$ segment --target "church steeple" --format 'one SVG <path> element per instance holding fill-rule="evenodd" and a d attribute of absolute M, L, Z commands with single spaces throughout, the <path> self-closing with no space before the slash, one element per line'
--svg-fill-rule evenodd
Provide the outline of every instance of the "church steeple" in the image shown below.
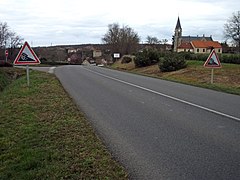
<path fill-rule="evenodd" d="M 181 42 L 182 32 L 182 30 L 179 16 L 178 15 L 177 23 L 175 29 L 174 37 L 173 41 L 174 40 L 173 44 L 173 48 L 174 52 L 177 52 L 177 49 Z"/>
<path fill-rule="evenodd" d="M 174 29 L 182 29 L 181 26 L 180 19 L 178 15 L 177 25 L 176 23 L 176 28 Z"/>

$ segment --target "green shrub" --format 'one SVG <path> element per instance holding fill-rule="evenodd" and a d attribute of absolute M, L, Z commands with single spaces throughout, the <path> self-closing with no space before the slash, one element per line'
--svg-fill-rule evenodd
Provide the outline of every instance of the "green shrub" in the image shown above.
<path fill-rule="evenodd" d="M 155 64 L 159 62 L 159 55 L 158 51 L 153 49 L 149 49 L 148 52 L 148 56 L 150 60 L 151 64 Z"/>
<path fill-rule="evenodd" d="M 240 54 L 221 54 L 219 57 L 220 61 L 224 63 L 227 63 L 240 64 Z"/>
<path fill-rule="evenodd" d="M 229 63 L 236 64 L 240 64 L 240 55 L 238 54 L 218 54 L 219 60 L 223 63 Z M 203 53 L 197 54 L 196 54 L 189 52 L 182 52 L 178 53 L 182 55 L 183 57 L 184 55 L 185 60 L 193 60 L 202 61 L 206 61 L 210 53 L 202 54 Z"/>
<path fill-rule="evenodd" d="M 148 56 L 148 52 L 145 48 L 143 51 L 139 52 L 136 54 L 136 58 L 134 60 L 135 66 L 138 67 L 142 67 L 149 66 L 151 64 L 150 61 L 149 57 Z"/>
<path fill-rule="evenodd" d="M 155 64 L 159 62 L 159 54 L 157 50 L 151 49 L 144 49 L 143 51 L 139 52 L 136 54 L 136 58 L 134 60 L 135 66 L 138 67 L 142 67 L 149 66 Z"/>
<path fill-rule="evenodd" d="M 161 57 L 159 63 L 159 69 L 163 72 L 167 72 L 174 71 L 187 67 L 186 62 L 183 55 L 181 54 L 169 53 L 171 54 L 166 54 L 165 57 Z"/>

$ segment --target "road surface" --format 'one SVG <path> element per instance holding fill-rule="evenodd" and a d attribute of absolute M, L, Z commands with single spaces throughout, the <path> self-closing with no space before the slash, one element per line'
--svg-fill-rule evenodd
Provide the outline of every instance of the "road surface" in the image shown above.
<path fill-rule="evenodd" d="M 240 96 L 227 94 L 172 82 L 116 71 L 98 67 L 86 66 L 63 66 L 55 69 L 55 74 L 60 80 L 66 90 L 85 114 L 97 132 L 114 156 L 127 168 L 131 179 L 212 179 L 232 179 L 240 179 Z"/>
<path fill-rule="evenodd" d="M 49 67 L 34 66 L 29 66 L 30 69 L 41 71 L 50 73 L 54 73 L 54 69 L 57 68 L 53 66 Z M 22 68 L 26 69 L 26 66 L 14 66 L 18 68 Z"/>

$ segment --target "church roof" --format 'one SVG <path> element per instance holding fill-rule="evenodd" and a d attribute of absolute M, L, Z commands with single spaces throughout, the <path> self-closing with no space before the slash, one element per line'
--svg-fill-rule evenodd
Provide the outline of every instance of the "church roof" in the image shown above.
<path fill-rule="evenodd" d="M 192 45 L 196 48 L 212 48 L 210 47 L 217 48 L 222 48 L 221 44 L 219 42 L 215 41 L 192 41 Z"/>
<path fill-rule="evenodd" d="M 189 42 L 183 42 L 183 44 L 182 42 L 178 48 L 179 49 L 193 49 L 192 44 Z"/>
<path fill-rule="evenodd" d="M 196 41 L 203 41 L 204 40 L 209 41 L 213 41 L 213 40 L 211 36 L 209 37 L 202 36 L 204 37 L 196 36 L 181 36 L 181 41 L 187 42 Z"/>
<path fill-rule="evenodd" d="M 181 27 L 180 18 L 178 16 L 177 25 L 176 23 L 176 28 L 174 29 L 183 29 Z"/>

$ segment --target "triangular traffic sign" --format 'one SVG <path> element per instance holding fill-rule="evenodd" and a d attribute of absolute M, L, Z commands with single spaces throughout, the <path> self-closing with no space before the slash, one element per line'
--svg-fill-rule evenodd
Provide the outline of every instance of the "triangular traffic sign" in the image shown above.
<path fill-rule="evenodd" d="M 25 65 L 38 64 L 42 63 L 40 61 L 32 49 L 27 42 L 25 42 L 18 54 L 15 60 L 14 61 L 14 65 Z"/>
<path fill-rule="evenodd" d="M 220 68 L 221 66 L 221 64 L 217 55 L 214 49 L 213 49 L 209 56 L 204 64 L 204 67 L 215 68 Z"/>

